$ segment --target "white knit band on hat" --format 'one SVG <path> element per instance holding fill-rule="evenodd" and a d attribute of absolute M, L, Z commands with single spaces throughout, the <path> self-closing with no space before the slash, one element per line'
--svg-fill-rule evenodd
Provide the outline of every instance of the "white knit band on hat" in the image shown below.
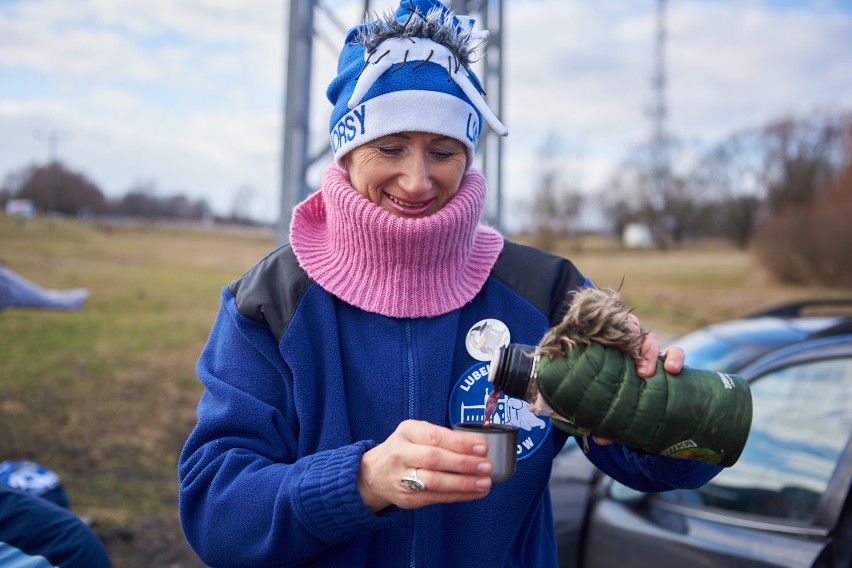
<path fill-rule="evenodd" d="M 339 120 L 330 133 L 331 145 L 336 160 L 354 148 L 385 135 L 407 131 L 422 131 L 446 136 L 462 141 L 473 156 L 475 144 L 481 132 L 481 125 L 475 109 L 467 102 L 455 96 L 433 91 L 409 90 L 375 97 L 357 105 Z M 419 113 L 411 109 L 430 108 L 430 112 Z"/>

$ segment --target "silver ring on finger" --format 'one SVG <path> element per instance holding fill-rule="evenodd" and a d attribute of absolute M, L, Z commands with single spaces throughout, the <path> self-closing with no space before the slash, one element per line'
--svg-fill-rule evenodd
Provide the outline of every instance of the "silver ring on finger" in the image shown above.
<path fill-rule="evenodd" d="M 413 469 L 408 476 L 401 478 L 400 482 L 404 487 L 410 491 L 415 492 L 421 492 L 426 490 L 426 486 L 424 482 L 417 477 L 417 469 Z"/>

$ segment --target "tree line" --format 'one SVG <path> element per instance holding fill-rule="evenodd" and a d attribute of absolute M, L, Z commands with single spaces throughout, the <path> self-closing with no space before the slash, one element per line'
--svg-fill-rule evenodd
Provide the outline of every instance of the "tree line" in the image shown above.
<path fill-rule="evenodd" d="M 597 206 L 606 213 L 607 230 L 619 238 L 630 224 L 646 226 L 654 245 L 661 249 L 678 246 L 689 239 L 724 238 L 742 249 L 750 249 L 778 279 L 793 283 L 852 287 L 852 111 L 825 111 L 797 117 L 787 116 L 731 135 L 699 151 L 674 138 L 649 142 L 631 152 L 597 196 Z M 581 225 L 580 206 L 588 197 L 556 175 L 551 156 L 541 155 L 543 166 L 535 193 L 533 233 L 541 246 L 577 233 Z"/>
<path fill-rule="evenodd" d="M 852 112 L 840 111 L 783 117 L 758 127 L 738 132 L 698 151 L 673 137 L 647 143 L 630 153 L 597 196 L 597 207 L 607 214 L 608 231 L 619 238 L 630 224 L 646 226 L 657 248 L 675 247 L 687 240 L 722 237 L 742 249 L 749 249 L 782 281 L 852 287 Z M 73 171 L 57 160 L 45 165 L 31 165 L 7 176 L 0 187 L 0 207 L 11 199 L 30 199 L 38 212 L 99 217 L 107 215 L 145 219 L 201 220 L 215 217 L 205 200 L 192 200 L 181 194 L 159 198 L 151 185 L 139 185 L 117 199 L 107 199 L 98 187 L 82 173 Z M 539 247 L 551 248 L 556 239 L 569 238 L 580 230 L 584 203 L 589 198 L 558 173 L 555 136 L 550 134 L 540 157 L 541 165 L 532 203 L 533 219 L 531 229 Z M 235 208 L 231 216 L 220 220 L 249 224 L 253 223 Z"/>
<path fill-rule="evenodd" d="M 159 219 L 180 220 L 199 220 L 212 218 L 212 210 L 204 199 L 193 200 L 182 194 L 161 197 L 155 194 L 156 188 L 149 184 L 140 184 L 118 198 L 108 199 L 98 187 L 82 173 L 73 171 L 59 161 L 53 161 L 45 165 L 30 165 L 7 176 L 0 187 L 0 206 L 13 199 L 31 200 L 37 212 L 70 216 L 99 217 L 110 216 L 149 220 Z"/>

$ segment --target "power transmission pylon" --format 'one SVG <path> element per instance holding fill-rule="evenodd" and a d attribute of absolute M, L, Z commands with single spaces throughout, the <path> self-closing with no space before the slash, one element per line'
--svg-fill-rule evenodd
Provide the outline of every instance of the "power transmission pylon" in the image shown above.
<path fill-rule="evenodd" d="M 657 0 L 655 48 L 655 64 L 652 82 L 654 97 L 654 102 L 650 112 L 652 123 L 652 135 L 651 146 L 656 197 L 664 200 L 667 189 L 670 171 L 669 143 L 666 122 L 668 112 L 666 98 L 666 76 L 665 51 L 667 36 L 665 13 L 666 13 L 666 0 Z"/>
<path fill-rule="evenodd" d="M 46 140 L 48 145 L 48 165 L 58 162 L 58 149 L 60 141 L 70 137 L 70 133 L 63 131 L 51 130 L 45 131 L 41 129 L 34 131 L 33 135 L 38 138 Z"/>

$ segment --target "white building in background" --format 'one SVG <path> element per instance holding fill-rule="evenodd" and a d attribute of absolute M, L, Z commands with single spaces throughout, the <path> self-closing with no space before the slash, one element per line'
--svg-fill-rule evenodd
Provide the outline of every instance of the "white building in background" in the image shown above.
<path fill-rule="evenodd" d="M 34 216 L 35 212 L 35 208 L 33 202 L 27 199 L 13 199 L 8 201 L 5 208 L 5 213 L 8 215 L 12 215 L 30 218 Z"/>
<path fill-rule="evenodd" d="M 630 223 L 625 228 L 622 236 L 623 244 L 629 248 L 647 248 L 652 246 L 653 242 L 651 232 L 647 225 L 640 223 Z"/>

